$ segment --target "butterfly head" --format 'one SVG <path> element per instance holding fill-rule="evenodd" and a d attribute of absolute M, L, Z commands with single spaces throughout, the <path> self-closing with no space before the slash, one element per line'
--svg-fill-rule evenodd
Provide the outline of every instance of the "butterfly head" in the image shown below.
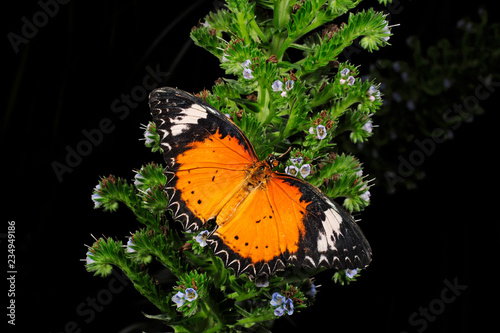
<path fill-rule="evenodd" d="M 277 167 L 280 163 L 284 163 L 284 161 L 291 150 L 291 148 L 289 148 L 286 152 L 280 155 L 269 154 L 265 161 L 266 161 L 267 164 L 271 169 Z"/>
<path fill-rule="evenodd" d="M 279 164 L 279 157 L 272 154 L 269 154 L 265 161 L 268 167 L 272 169 L 278 166 Z"/>

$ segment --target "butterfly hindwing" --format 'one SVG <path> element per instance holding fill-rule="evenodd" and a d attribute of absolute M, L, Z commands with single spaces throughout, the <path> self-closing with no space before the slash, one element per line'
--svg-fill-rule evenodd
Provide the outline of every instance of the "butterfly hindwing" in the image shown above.
<path fill-rule="evenodd" d="M 363 268 L 370 263 L 372 254 L 371 247 L 354 219 L 339 205 L 329 198 L 317 188 L 306 182 L 297 178 L 284 174 L 275 173 L 274 182 L 279 184 L 283 191 L 290 191 L 290 188 L 297 189 L 301 194 L 299 202 L 305 209 L 303 220 L 305 232 L 299 243 L 298 250 L 294 255 L 296 261 L 307 267 L 313 268 L 322 267 L 342 269 L 348 269 Z"/>
<path fill-rule="evenodd" d="M 215 253 L 239 274 L 247 272 L 254 276 L 259 275 L 269 275 L 276 271 L 284 268 L 289 264 L 311 268 L 324 267 L 342 269 L 351 269 L 365 267 L 371 261 L 371 249 L 360 229 L 349 214 L 309 183 L 288 175 L 273 172 L 266 186 L 255 190 L 239 207 L 233 218 L 220 226 L 209 241 L 213 244 Z"/>

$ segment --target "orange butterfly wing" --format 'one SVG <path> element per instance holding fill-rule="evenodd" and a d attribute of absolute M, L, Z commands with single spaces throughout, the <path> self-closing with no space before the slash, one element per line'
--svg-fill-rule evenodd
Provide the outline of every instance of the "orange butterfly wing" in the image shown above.
<path fill-rule="evenodd" d="M 165 189 L 170 201 L 167 209 L 172 211 L 174 219 L 181 221 L 187 230 L 197 230 L 210 219 L 216 217 L 218 212 L 244 182 L 249 166 L 257 161 L 254 150 L 238 127 L 234 125 L 231 121 L 207 104 L 191 95 L 179 90 L 170 88 L 161 88 L 153 91 L 150 96 L 150 105 L 157 132 L 160 135 L 164 158 L 169 165 L 165 172 L 168 180 Z"/>
<path fill-rule="evenodd" d="M 365 267 L 371 260 L 371 248 L 358 226 L 351 216 L 318 189 L 306 182 L 289 175 L 273 172 L 271 161 L 258 162 L 254 149 L 239 128 L 218 111 L 199 99 L 185 92 L 170 88 L 159 88 L 150 93 L 150 107 L 168 166 L 165 172 L 168 180 L 165 189 L 169 202 L 167 209 L 172 211 L 174 219 L 183 223 L 185 229 L 197 230 L 210 220 L 215 220 L 217 225 L 207 239 L 218 256 L 238 274 L 247 273 L 253 276 L 270 275 L 290 264 L 313 268 L 322 267 L 335 267 L 339 269 Z"/>
<path fill-rule="evenodd" d="M 225 260 L 227 266 L 233 267 L 238 274 L 247 272 L 254 276 L 264 274 L 271 274 L 277 270 L 284 269 L 288 263 L 311 268 L 324 267 L 335 267 L 339 269 L 366 267 L 371 259 L 371 249 L 360 229 L 350 215 L 316 188 L 308 183 L 286 174 L 271 172 L 265 186 L 253 191 L 238 209 L 233 218 L 222 225 L 213 234 L 214 252 Z"/>

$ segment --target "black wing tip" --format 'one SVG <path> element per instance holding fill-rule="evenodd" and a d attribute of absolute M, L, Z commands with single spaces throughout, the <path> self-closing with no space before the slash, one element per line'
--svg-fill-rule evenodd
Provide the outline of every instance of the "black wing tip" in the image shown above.
<path fill-rule="evenodd" d="M 171 87 L 162 87 L 154 89 L 150 92 L 149 97 L 149 103 L 150 109 L 156 105 L 160 102 L 168 99 L 175 98 L 179 98 L 190 101 L 194 103 L 199 103 L 206 104 L 202 100 L 190 93 L 186 92 L 186 91 Z"/>

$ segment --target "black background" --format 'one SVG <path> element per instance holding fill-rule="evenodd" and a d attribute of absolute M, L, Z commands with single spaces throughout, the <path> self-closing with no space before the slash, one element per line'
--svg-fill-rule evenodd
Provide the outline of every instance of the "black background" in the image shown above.
<path fill-rule="evenodd" d="M 41 8 L 37 1 L 25 1 L 2 11 L 5 79 L 2 119 L 2 167 L 3 189 L 1 233 L 7 233 L 7 221 L 16 221 L 16 328 L 9 326 L 9 332 L 26 332 L 28 328 L 41 332 L 63 332 L 68 322 L 74 321 L 83 332 L 141 332 L 137 324 L 147 322 L 141 312 L 155 313 L 155 309 L 129 285 L 92 317 L 79 315 L 75 309 L 108 287 L 109 279 L 95 277 L 84 269 L 85 246 L 94 243 L 90 234 L 112 236 L 122 239 L 138 227 L 132 214 L 123 209 L 113 215 L 94 209 L 90 196 L 99 177 L 113 174 L 132 179 L 132 170 L 151 160 L 160 161 L 160 155 L 151 153 L 143 146 L 141 124 L 147 123 L 150 117 L 146 99 L 140 101 L 123 120 L 111 108 L 112 103 L 142 84 L 148 66 L 169 73 L 159 85 L 176 86 L 189 92 L 210 88 L 214 80 L 225 74 L 218 68 L 218 60 L 190 41 L 189 30 L 220 3 L 212 1 L 131 1 L 69 2 L 58 9 L 16 53 L 7 37 L 9 31 L 20 35 L 24 16 L 30 21 Z M 498 254 L 497 171 L 497 93 L 482 103 L 487 112 L 459 129 L 452 141 L 436 146 L 436 152 L 425 160 L 426 177 L 414 191 L 399 191 L 389 196 L 382 187 L 372 189 L 371 205 L 357 217 L 362 219 L 361 226 L 373 247 L 374 260 L 356 284 L 341 287 L 329 281 L 331 273 L 319 276 L 317 282 L 322 285 L 315 306 L 276 322 L 274 332 L 322 331 L 375 332 L 472 332 L 496 323 L 498 284 L 495 272 Z M 391 17 L 391 24 L 401 23 L 390 41 L 393 45 L 371 55 L 364 53 L 351 60 L 365 67 L 377 58 L 404 59 L 407 52 L 405 38 L 416 34 L 425 45 L 453 33 L 458 19 L 468 15 L 475 17 L 481 1 L 465 4 L 455 1 L 402 1 L 403 11 Z M 109 118 L 114 127 L 69 173 L 64 173 L 61 182 L 50 165 L 55 161 L 65 164 L 67 146 L 74 148 L 85 138 L 82 131 L 96 129 L 103 118 Z M 467 286 L 452 302 L 439 309 L 439 315 L 423 324 L 412 325 L 408 319 L 421 308 L 438 306 L 446 281 Z M 2 237 L 2 268 L 6 262 L 6 247 Z M 492 6 L 484 3 L 494 21 Z M 4 284 L 2 295 L 6 297 L 8 286 Z M 2 325 L 8 320 L 2 313 Z"/>

